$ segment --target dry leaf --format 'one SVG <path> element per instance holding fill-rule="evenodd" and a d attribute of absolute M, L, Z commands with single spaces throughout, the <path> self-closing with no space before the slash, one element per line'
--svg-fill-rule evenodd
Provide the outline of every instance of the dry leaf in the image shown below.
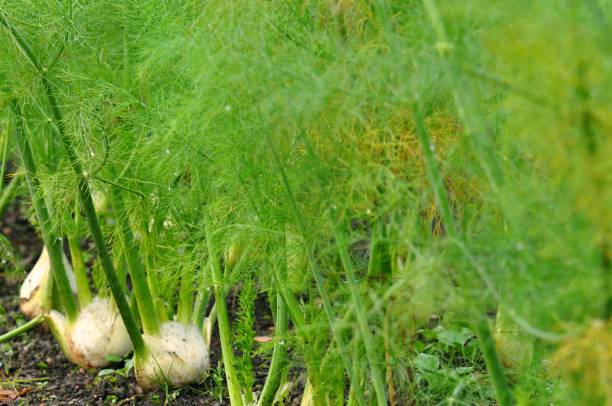
<path fill-rule="evenodd" d="M 22 388 L 19 390 L 12 390 L 0 389 L 0 400 L 14 400 L 20 397 L 24 396 L 32 390 L 31 388 Z"/>

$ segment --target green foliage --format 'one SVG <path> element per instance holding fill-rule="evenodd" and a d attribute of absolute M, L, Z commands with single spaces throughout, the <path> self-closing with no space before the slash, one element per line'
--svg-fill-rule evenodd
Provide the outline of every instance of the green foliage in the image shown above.
<path fill-rule="evenodd" d="M 371 365 L 381 369 L 390 402 L 491 404 L 494 396 L 479 346 L 468 327 L 476 315 L 491 313 L 501 304 L 508 317 L 504 329 L 535 343 L 535 352 L 520 373 L 508 371 L 518 401 L 575 403 L 583 380 L 552 375 L 543 362 L 596 319 L 610 319 L 612 202 L 612 120 L 612 3 L 608 0 L 550 2 L 482 0 L 435 1 L 448 37 L 442 42 L 421 1 L 195 1 L 61 2 L 0 0 L 1 11 L 22 31 L 49 71 L 87 178 L 102 195 L 121 189 L 137 247 L 161 309 L 173 315 L 181 277 L 193 282 L 194 289 L 211 289 L 205 224 L 214 229 L 228 265 L 222 279 L 226 293 L 242 283 L 232 345 L 242 354 L 236 358 L 242 389 L 249 391 L 253 383 L 252 349 L 255 296 L 278 288 L 277 267 L 287 264 L 286 292 L 294 295 L 305 325 L 301 331 L 291 320 L 291 365 L 306 368 L 319 401 L 337 401 L 353 380 L 372 388 Z M 47 118 L 51 115 L 38 77 L 3 30 L 0 45 L 0 107 L 14 98 L 20 100 L 56 234 L 74 232 L 75 178 Z M 111 211 L 102 225 L 117 263 L 122 263 L 121 237 Z M 357 297 L 338 255 L 338 227 L 354 267 Z M 326 317 L 320 291 L 312 277 L 313 266 L 319 268 L 333 317 Z M 421 119 L 429 137 L 431 156 L 423 152 L 415 124 Z M 372 336 L 371 359 L 367 359 L 363 333 L 357 328 L 360 315 Z M 215 398 L 222 395 L 220 367 L 213 372 Z M 432 188 L 430 167 L 436 163 L 443 183 Z M 436 204 L 440 189 L 448 195 L 449 214 Z M 95 261 L 93 274 L 98 289 L 107 289 Z M 452 57 L 450 76 L 439 57 Z M 458 232 L 449 232 L 448 215 L 453 217 Z M 376 398 L 371 389 L 364 394 L 366 405 Z M 363 303 L 364 315 L 355 314 L 357 301 Z M 564 363 L 578 364 L 567 350 Z M 441 320 L 441 327 L 430 327 L 431 320 Z"/>
<path fill-rule="evenodd" d="M 16 273 L 22 271 L 22 268 L 20 264 L 20 257 L 15 248 L 7 238 L 2 234 L 0 234 L 0 270 L 7 275 L 11 273 Z"/>
<path fill-rule="evenodd" d="M 255 378 L 253 374 L 253 351 L 255 331 L 254 330 L 256 289 L 254 283 L 251 279 L 246 279 L 242 287 L 238 299 L 238 309 L 236 315 L 236 320 L 233 327 L 233 342 L 241 357 L 236 358 L 237 364 L 237 369 L 241 386 L 247 393 L 246 397 L 251 393 Z"/>

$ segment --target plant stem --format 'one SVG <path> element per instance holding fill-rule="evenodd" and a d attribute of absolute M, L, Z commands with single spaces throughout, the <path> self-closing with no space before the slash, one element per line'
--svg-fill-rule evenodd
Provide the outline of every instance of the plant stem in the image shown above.
<path fill-rule="evenodd" d="M 459 238 L 457 229 L 442 176 L 439 169 L 436 159 L 433 153 L 434 147 L 431 141 L 425 124 L 420 106 L 415 102 L 414 109 L 414 117 L 417 136 L 419 139 L 426 166 L 428 177 L 431 183 L 437 204 L 447 235 L 454 240 Z"/>
<path fill-rule="evenodd" d="M 280 293 L 277 293 L 276 306 L 275 331 L 275 341 L 271 363 L 261 395 L 258 402 L 258 406 L 266 406 L 272 404 L 277 391 L 281 383 L 282 377 L 286 374 L 287 366 L 287 354 L 285 340 L 288 320 L 285 310 L 285 304 Z"/>
<path fill-rule="evenodd" d="M 77 156 L 76 150 L 70 137 L 65 129 L 62 115 L 55 97 L 53 86 L 47 77 L 47 71 L 40 63 L 28 44 L 27 40 L 11 25 L 2 11 L 0 11 L 0 20 L 9 30 L 13 39 L 28 61 L 33 65 L 40 75 L 44 86 L 46 95 L 50 105 L 54 127 L 63 145 L 71 166 L 77 178 L 78 192 L 81 203 L 108 283 L 135 350 L 136 356 L 144 356 L 146 349 L 137 324 L 132 314 L 124 292 L 119 282 L 105 241 L 99 225 L 97 215 L 95 211 L 88 182 Z M 49 223 L 41 220 L 41 225 Z M 61 265 L 61 254 L 58 261 Z M 47 246 L 51 250 L 53 246 Z"/>
<path fill-rule="evenodd" d="M 306 324 L 303 314 L 299 307 L 299 305 L 295 296 L 289 289 L 285 280 L 282 276 L 278 266 L 273 266 L 274 274 L 273 272 L 275 286 L 290 315 L 297 330 L 300 331 L 305 328 Z"/>
<path fill-rule="evenodd" d="M 13 199 L 16 192 L 21 178 L 18 174 L 15 174 L 9 183 L 6 188 L 4 188 L 0 194 L 0 218 L 1 218 L 6 207 L 10 204 Z M 0 183 L 2 183 L 3 178 L 0 178 Z"/>
<path fill-rule="evenodd" d="M 422 115 L 420 108 L 416 103 L 414 114 L 417 134 L 419 138 L 424 156 L 428 174 L 444 224 L 448 237 L 459 242 L 460 236 L 453 217 L 446 190 L 435 157 L 433 156 L 432 147 Z M 478 315 L 474 328 L 484 355 L 487 368 L 491 376 L 498 400 L 502 406 L 510 405 L 514 403 L 512 393 L 505 378 L 501 364 L 495 347 L 490 327 L 484 315 Z"/>
<path fill-rule="evenodd" d="M 338 347 L 343 364 L 349 377 L 352 377 L 352 368 L 349 360 L 344 350 L 346 346 L 341 336 L 335 331 L 334 326 L 335 318 L 327 291 L 323 283 L 323 278 L 314 255 L 309 247 L 305 246 L 306 250 L 310 269 L 323 304 L 324 311 L 334 340 Z M 296 221 L 304 239 L 307 239 L 308 231 L 304 219 L 298 206 L 286 174 L 275 147 L 271 141 L 270 137 L 266 133 L 266 137 L 273 159 L 276 164 L 288 199 Z"/>
<path fill-rule="evenodd" d="M 193 291 L 191 281 L 187 276 L 188 272 L 184 268 L 180 283 L 179 294 L 177 309 L 177 320 L 182 323 L 189 323 L 191 318 L 193 302 Z"/>
<path fill-rule="evenodd" d="M 79 162 L 71 139 L 65 131 L 62 116 L 54 96 L 51 84 L 43 77 L 43 79 L 53 114 L 55 124 L 74 172 L 77 177 L 78 189 L 80 199 L 105 275 L 121 316 L 125 324 L 137 356 L 144 356 L 145 352 L 144 342 L 134 317 L 131 313 L 130 308 L 114 268 L 113 263 L 100 227 L 92 199 L 89 185 Z"/>
<path fill-rule="evenodd" d="M 374 344 L 367 319 L 366 312 L 361 299 L 358 282 L 354 272 L 352 263 L 344 244 L 344 237 L 341 231 L 337 229 L 335 234 L 340 258 L 345 271 L 353 304 L 358 326 L 364 342 L 366 353 L 370 367 L 370 372 L 377 399 L 378 406 L 386 406 L 387 402 L 384 382 L 382 374 L 378 366 Z"/>
<path fill-rule="evenodd" d="M 385 227 L 384 223 L 381 219 L 374 224 L 371 239 L 370 257 L 368 263 L 368 267 L 367 274 L 369 278 L 381 279 L 388 279 L 391 275 L 392 271 L 391 260 L 388 244 L 385 237 Z"/>
<path fill-rule="evenodd" d="M 353 406 L 359 404 L 356 394 L 357 390 L 363 383 L 361 379 L 361 369 L 359 364 L 361 355 L 359 351 L 359 340 L 355 339 L 357 337 L 353 337 L 353 359 L 352 359 L 354 374 L 351 380 L 349 390 L 349 398 L 347 402 L 349 406 Z"/>
<path fill-rule="evenodd" d="M 300 406 L 313 406 L 314 402 L 313 397 L 313 389 L 310 377 L 308 375 L 305 385 L 302 397 L 300 404 Z"/>
<path fill-rule="evenodd" d="M 158 322 L 162 323 L 168 320 L 168 312 L 166 308 L 165 304 L 160 295 L 158 291 L 156 282 L 154 276 L 155 271 L 155 267 L 154 262 L 150 255 L 148 255 L 146 261 L 148 273 L 146 271 L 145 278 L 147 285 L 154 307 L 154 311 L 153 313 L 157 314 Z"/>
<path fill-rule="evenodd" d="M 44 315 L 40 315 L 36 317 L 8 332 L 0 335 L 0 343 L 6 342 L 17 336 L 26 332 L 40 324 L 44 322 L 45 317 Z"/>
<path fill-rule="evenodd" d="M 456 66 L 453 45 L 449 40 L 440 14 L 434 0 L 423 0 L 427 12 L 438 39 L 436 46 L 447 79 L 452 89 L 458 113 L 475 150 L 480 165 L 496 195 L 502 182 L 502 173 L 492 152 L 491 141 L 486 131 L 484 123 L 476 112 L 475 101 L 473 95 L 460 75 L 460 70 Z"/>
<path fill-rule="evenodd" d="M 225 297 L 224 279 L 216 248 L 214 241 L 214 236 L 210 229 L 210 219 L 206 220 L 206 238 L 209 255 L 209 262 L 212 275 L 218 324 L 224 367 L 231 406 L 242 406 L 243 404 L 239 382 L 235 367 L 234 355 L 231 340 L 231 332 Z"/>
<path fill-rule="evenodd" d="M 453 91 L 458 113 L 473 144 L 477 157 L 494 195 L 499 196 L 499 189 L 503 181 L 502 173 L 495 159 L 489 137 L 486 132 L 484 124 L 476 110 L 474 97 L 460 76 L 453 50 L 453 45 L 449 42 L 441 16 L 434 0 L 423 0 L 429 18 L 438 38 L 437 48 L 448 81 Z M 497 395 L 497 399 L 502 406 L 514 404 L 514 399 L 501 365 L 494 343 L 490 327 L 484 315 L 479 315 L 474 327 Z M 447 211 L 446 215 L 451 219 L 452 215 L 446 197 L 446 202 L 441 198 L 438 203 L 442 214 Z M 442 182 L 438 172 L 438 192 L 442 192 L 439 187 Z M 454 234 L 459 236 L 455 228 Z M 421 131 L 426 127 L 422 124 Z M 445 189 L 443 194 L 439 196 L 445 196 Z M 436 171 L 430 171 L 430 175 Z"/>
<path fill-rule="evenodd" d="M 202 286 L 199 290 L 196 297 L 194 308 L 191 318 L 193 323 L 200 329 L 202 329 L 205 317 L 206 317 L 205 313 L 211 298 L 211 293 L 209 289 Z"/>
<path fill-rule="evenodd" d="M 77 295 L 81 309 L 91 302 L 92 296 L 87 275 L 87 270 L 84 261 L 78 238 L 74 236 L 69 236 L 68 241 L 71 257 L 73 270 L 75 275 L 77 290 Z M 78 219 L 78 213 L 76 213 L 77 217 Z"/>
<path fill-rule="evenodd" d="M 153 298 L 147 280 L 143 263 L 138 252 L 136 244 L 129 222 L 121 190 L 111 187 L 112 205 L 116 213 L 118 225 L 120 230 L 127 262 L 139 311 L 144 333 L 151 335 L 156 335 L 159 331 L 159 327 L 158 318 L 156 314 Z"/>
<path fill-rule="evenodd" d="M 36 167 L 29 141 L 26 135 L 23 131 L 23 123 L 19 107 L 15 101 L 11 101 L 11 106 L 14 112 L 15 124 L 13 131 L 17 142 L 18 148 L 21 154 L 26 176 L 26 181 L 28 188 L 40 227 L 44 242 L 48 250 L 52 269 L 52 274 L 58 288 L 68 321 L 74 321 L 78 314 L 78 310 L 70 285 L 69 281 L 63 261 L 62 244 L 62 239 L 56 236 L 53 232 L 50 217 L 43 195 L 39 193 L 40 183 L 36 173 Z"/>
<path fill-rule="evenodd" d="M 217 318 L 216 304 L 213 303 L 208 317 L 206 317 L 203 323 L 201 330 L 203 334 L 207 348 L 210 349 L 211 338 L 212 336 L 212 331 L 216 322 Z"/>
<path fill-rule="evenodd" d="M 508 406 L 516 404 L 511 390 L 507 382 L 495 345 L 491 332 L 489 323 L 485 315 L 478 313 L 475 320 L 472 324 L 478 339 L 480 348 L 483 354 L 487 368 L 492 380 L 497 400 L 501 406 Z"/>
<path fill-rule="evenodd" d="M 4 180 L 6 168 L 8 163 L 7 160 L 8 147 L 10 131 L 11 131 L 10 126 L 10 120 L 8 120 L 7 130 L 7 134 L 4 138 L 4 141 L 2 151 L 2 155 L 0 161 L 0 192 L 2 192 L 4 188 Z M 0 216 L 1 214 L 1 210 L 2 206 L 0 203 Z"/>

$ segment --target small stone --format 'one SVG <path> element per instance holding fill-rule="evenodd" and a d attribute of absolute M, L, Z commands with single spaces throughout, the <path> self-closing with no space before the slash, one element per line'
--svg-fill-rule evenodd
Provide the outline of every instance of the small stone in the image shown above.
<path fill-rule="evenodd" d="M 142 388 L 139 385 L 135 384 L 131 384 L 130 387 L 132 392 L 138 395 L 141 395 L 143 392 Z"/>

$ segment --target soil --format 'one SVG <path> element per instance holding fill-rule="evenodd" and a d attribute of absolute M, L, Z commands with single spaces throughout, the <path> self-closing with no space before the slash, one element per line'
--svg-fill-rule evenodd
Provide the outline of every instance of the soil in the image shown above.
<path fill-rule="evenodd" d="M 226 397 L 219 398 L 219 393 L 226 394 L 224 374 L 216 368 L 220 364 L 221 354 L 218 332 L 214 331 L 211 346 L 211 373 L 203 384 L 194 386 L 155 392 L 145 392 L 138 386 L 132 370 L 122 374 L 123 363 L 114 365 L 118 372 L 100 376 L 98 370 L 86 370 L 69 362 L 45 326 L 42 325 L 0 346 L 0 404 L 37 405 L 162 405 L 166 404 L 189 405 L 213 405 L 230 404 Z M 17 199 L 7 209 L 0 223 L 0 232 L 10 240 L 20 256 L 25 272 L 32 268 L 42 248 L 42 244 L 34 229 L 23 214 L 23 204 Z M 19 286 L 26 272 L 12 273 L 0 272 L 0 335 L 25 321 L 19 310 Z M 261 296 L 256 302 L 255 333 L 258 337 L 271 335 L 272 324 L 268 302 Z M 257 394 L 261 392 L 270 360 L 257 356 L 252 359 L 256 380 L 252 390 Z M 299 371 L 294 371 L 292 380 L 299 383 L 293 388 L 288 404 L 298 404 L 302 386 L 297 376 Z M 228 300 L 230 313 L 235 309 L 235 300 L 231 296 Z"/>

